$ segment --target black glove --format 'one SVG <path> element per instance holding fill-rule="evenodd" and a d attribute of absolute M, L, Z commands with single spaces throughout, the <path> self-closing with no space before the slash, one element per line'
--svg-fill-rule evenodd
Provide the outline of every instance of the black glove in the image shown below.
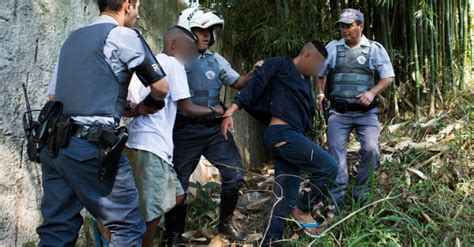
<path fill-rule="evenodd" d="M 151 108 L 155 110 L 161 110 L 165 105 L 165 101 L 163 100 L 156 100 L 152 97 L 151 93 L 143 100 L 143 104 L 146 106 Z"/>

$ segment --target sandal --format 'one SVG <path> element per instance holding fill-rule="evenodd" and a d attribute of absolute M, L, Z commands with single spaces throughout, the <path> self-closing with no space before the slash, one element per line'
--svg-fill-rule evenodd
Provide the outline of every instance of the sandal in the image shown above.
<path fill-rule="evenodd" d="M 92 223 L 93 227 L 93 231 L 95 240 L 95 246 L 98 247 L 109 247 L 109 244 L 107 240 L 100 234 L 96 220 L 93 220 Z"/>
<path fill-rule="evenodd" d="M 302 222 L 298 221 L 292 217 L 291 216 L 291 221 L 295 223 L 299 226 L 300 229 L 303 229 L 304 233 L 308 236 L 314 238 L 319 238 L 320 236 L 320 232 L 318 229 L 318 235 L 315 235 L 307 230 L 307 228 L 315 228 L 319 227 L 319 224 L 315 221 L 310 223 Z"/>

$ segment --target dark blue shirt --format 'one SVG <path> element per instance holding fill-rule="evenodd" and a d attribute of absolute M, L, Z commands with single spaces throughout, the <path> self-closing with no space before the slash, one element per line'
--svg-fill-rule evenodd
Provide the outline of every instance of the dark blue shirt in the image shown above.
<path fill-rule="evenodd" d="M 303 77 L 297 70 L 292 59 L 279 57 L 275 57 L 267 59 L 262 67 L 256 70 L 253 75 L 252 80 L 246 87 L 237 94 L 234 103 L 248 112 L 254 117 L 265 125 L 269 124 L 272 115 L 280 118 L 284 120 L 293 127 L 306 131 L 311 129 L 315 112 L 315 106 L 311 81 L 308 77 Z"/>

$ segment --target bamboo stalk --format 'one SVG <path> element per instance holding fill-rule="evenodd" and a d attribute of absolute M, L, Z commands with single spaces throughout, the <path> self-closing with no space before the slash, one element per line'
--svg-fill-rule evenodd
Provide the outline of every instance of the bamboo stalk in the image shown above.
<path fill-rule="evenodd" d="M 472 43 L 473 43 L 472 25 L 471 6 L 471 1 L 469 0 L 467 2 L 466 13 L 467 11 L 467 20 L 468 38 L 466 38 L 470 41 L 468 43 L 469 49 L 471 52 L 471 71 L 474 72 L 474 51 Z"/>
<path fill-rule="evenodd" d="M 419 59 L 419 57 L 417 43 L 417 20 L 414 14 L 416 11 L 417 4 L 415 3 L 418 1 L 412 1 L 412 10 L 411 27 L 412 45 L 413 45 L 412 49 L 414 64 L 415 64 L 414 77 L 414 83 L 416 94 L 415 99 L 416 103 L 416 107 L 415 114 L 417 120 L 420 119 L 421 112 L 420 109 L 421 100 L 420 81 Z"/>
<path fill-rule="evenodd" d="M 465 30 L 464 25 L 465 21 L 464 14 L 464 7 L 466 0 L 458 0 L 458 7 L 459 29 L 459 47 L 460 53 L 459 57 L 460 61 L 459 75 L 460 73 L 459 84 L 459 90 L 463 90 L 465 86 L 464 83 L 464 79 L 465 71 L 464 73 L 465 55 Z"/>
<path fill-rule="evenodd" d="M 435 38 L 435 28 L 434 26 L 430 28 L 429 42 L 430 64 L 430 106 L 429 115 L 432 116 L 435 114 L 435 101 L 436 93 L 435 89 L 436 83 L 436 65 L 435 52 L 436 50 L 434 42 Z M 433 3 L 436 0 L 430 0 L 430 9 L 429 18 L 432 23 L 436 22 L 435 21 L 434 18 L 434 14 Z"/>
<path fill-rule="evenodd" d="M 405 61 L 409 61 L 410 53 L 408 49 L 408 43 L 407 28 L 406 19 L 408 19 L 404 17 L 408 16 L 405 14 L 407 9 L 405 5 L 401 8 L 401 31 L 402 35 L 403 51 Z M 410 79 L 409 66 L 409 62 L 405 62 L 404 65 L 404 82 L 408 82 Z"/>
<path fill-rule="evenodd" d="M 421 15 L 419 20 L 417 20 L 418 27 L 417 31 L 418 49 L 418 56 L 419 54 L 418 60 L 420 72 L 420 78 L 427 78 L 423 75 L 425 75 L 424 70 L 424 44 L 425 32 L 424 27 L 423 12 L 422 10 Z M 419 85 L 420 87 L 422 83 L 420 80 Z M 422 6 L 417 6 L 422 8 L 424 7 Z"/>
<path fill-rule="evenodd" d="M 467 5 L 466 9 L 467 15 L 467 21 L 468 37 L 467 39 L 469 40 L 468 45 L 469 45 L 469 49 L 471 52 L 471 71 L 474 72 L 474 51 L 472 43 L 473 43 L 472 26 L 471 6 L 471 1 L 469 0 L 467 0 Z"/>
<path fill-rule="evenodd" d="M 455 89 L 455 83 L 453 71 L 453 66 L 452 45 L 453 45 L 451 29 L 452 29 L 452 20 L 451 16 L 452 10 L 452 6 L 451 1 L 445 1 L 446 3 L 446 10 L 445 14 L 446 26 L 446 45 L 447 60 L 448 70 L 448 76 L 451 87 L 451 89 Z"/>

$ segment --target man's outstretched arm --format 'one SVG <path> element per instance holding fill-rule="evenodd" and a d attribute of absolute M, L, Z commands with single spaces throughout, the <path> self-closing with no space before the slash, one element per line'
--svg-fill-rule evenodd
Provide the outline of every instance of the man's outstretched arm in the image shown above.
<path fill-rule="evenodd" d="M 222 106 L 218 104 L 212 107 L 209 107 L 197 105 L 192 102 L 191 98 L 187 98 L 178 101 L 178 105 L 183 115 L 190 118 L 195 117 L 200 117 L 215 114 L 213 115 L 220 116 L 224 114 L 224 110 Z"/>
<path fill-rule="evenodd" d="M 241 75 L 237 80 L 231 87 L 237 90 L 239 90 L 246 86 L 251 80 L 254 72 L 255 72 L 255 70 L 259 68 L 263 65 L 264 61 L 263 60 L 259 60 L 258 62 L 254 64 L 253 69 L 248 73 L 244 75 Z"/>

